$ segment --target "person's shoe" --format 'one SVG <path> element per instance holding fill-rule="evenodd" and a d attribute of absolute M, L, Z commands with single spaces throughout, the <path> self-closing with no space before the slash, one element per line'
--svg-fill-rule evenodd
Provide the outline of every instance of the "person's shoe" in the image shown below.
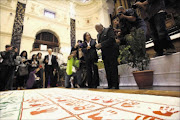
<path fill-rule="evenodd" d="M 108 87 L 106 88 L 102 88 L 105 89 L 111 89 L 113 87 Z"/>
<path fill-rule="evenodd" d="M 170 55 L 177 52 L 176 51 L 176 50 L 171 48 L 170 49 L 166 49 L 164 53 L 166 55 Z"/>
<path fill-rule="evenodd" d="M 80 88 L 80 86 L 78 84 L 74 85 L 78 88 Z"/>
<path fill-rule="evenodd" d="M 156 57 L 163 56 L 165 54 L 161 53 L 157 53 L 153 56 Z"/>
<path fill-rule="evenodd" d="M 119 89 L 119 87 L 113 87 L 110 89 Z"/>
<path fill-rule="evenodd" d="M 25 90 L 25 88 L 21 87 L 20 90 Z"/>

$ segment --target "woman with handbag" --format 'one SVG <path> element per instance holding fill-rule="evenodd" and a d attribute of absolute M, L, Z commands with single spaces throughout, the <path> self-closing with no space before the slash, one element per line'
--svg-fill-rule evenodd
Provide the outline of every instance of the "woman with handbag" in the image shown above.
<path fill-rule="evenodd" d="M 16 58 L 20 63 L 20 65 L 18 67 L 18 71 L 16 80 L 17 82 L 17 89 L 20 90 L 20 89 L 23 90 L 24 88 L 24 84 L 25 84 L 28 77 L 29 72 L 28 71 L 28 67 L 29 63 L 27 59 L 27 53 L 28 52 L 24 51 L 20 54 L 21 55 L 16 57 Z"/>

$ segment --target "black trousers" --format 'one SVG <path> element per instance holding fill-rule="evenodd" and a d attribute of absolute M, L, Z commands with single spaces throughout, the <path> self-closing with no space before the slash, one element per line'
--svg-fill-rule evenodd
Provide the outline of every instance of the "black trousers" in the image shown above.
<path fill-rule="evenodd" d="M 109 89 L 110 88 L 115 87 L 115 88 L 119 88 L 118 72 L 118 70 L 117 65 L 118 67 L 117 56 L 115 55 L 111 56 L 104 56 L 104 57 L 103 61 L 104 59 L 104 63 L 107 79 Z"/>
<path fill-rule="evenodd" d="M 0 79 L 0 91 L 7 89 L 9 88 L 5 88 L 8 86 L 6 86 L 9 81 L 10 80 L 11 80 L 13 73 L 13 69 L 14 71 L 13 67 L 8 66 L 4 65 L 1 66 Z"/>
<path fill-rule="evenodd" d="M 46 89 L 48 85 L 48 80 L 50 83 L 51 88 L 52 87 L 55 87 L 56 86 L 56 82 L 55 84 L 53 73 L 54 69 L 52 65 L 47 65 L 45 68 L 45 85 Z M 50 82 L 49 79 L 49 77 L 50 78 Z"/>
<path fill-rule="evenodd" d="M 16 86 L 19 87 L 24 87 L 26 84 L 28 77 L 28 75 L 23 76 L 19 76 L 19 74 L 16 79 Z"/>
<path fill-rule="evenodd" d="M 159 13 L 155 15 L 149 20 L 151 32 L 151 34 L 154 44 L 154 50 L 159 54 L 163 54 L 163 49 L 167 49 L 171 48 L 174 49 L 174 45 L 173 45 L 166 29 L 165 21 L 166 17 L 164 12 L 160 13 Z"/>
<path fill-rule="evenodd" d="M 98 86 L 97 82 L 98 84 L 97 80 L 98 82 L 98 75 L 99 77 L 98 72 L 98 70 L 96 65 L 95 65 L 93 60 L 87 60 L 86 63 L 87 73 L 88 87 L 91 88 L 95 88 Z"/>

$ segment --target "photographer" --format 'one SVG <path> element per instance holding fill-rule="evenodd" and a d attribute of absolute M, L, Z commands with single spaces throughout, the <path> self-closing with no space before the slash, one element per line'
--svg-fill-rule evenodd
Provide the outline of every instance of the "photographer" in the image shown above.
<path fill-rule="evenodd" d="M 129 34 L 132 28 L 135 27 L 137 29 L 141 28 L 144 32 L 144 34 L 146 37 L 147 27 L 144 21 L 144 20 L 141 19 L 133 9 L 129 9 L 125 10 L 126 9 L 122 6 L 120 6 L 117 8 L 118 14 L 119 15 L 117 15 L 120 20 L 120 24 L 122 28 L 121 27 L 122 33 L 120 34 L 125 34 L 123 35 Z M 122 30 L 125 29 L 127 30 Z"/>
<path fill-rule="evenodd" d="M 171 54 L 175 52 L 176 52 L 174 46 L 171 41 L 170 37 L 168 35 L 168 31 L 167 33 L 165 22 L 166 18 L 165 5 L 164 0 L 147 0 L 143 2 L 138 1 L 134 4 L 139 8 L 141 8 L 146 12 L 148 16 L 148 20 L 150 25 L 151 33 L 154 44 L 154 49 L 156 52 L 156 56 L 162 56 L 164 54 Z M 165 49 L 165 52 L 162 50 Z"/>

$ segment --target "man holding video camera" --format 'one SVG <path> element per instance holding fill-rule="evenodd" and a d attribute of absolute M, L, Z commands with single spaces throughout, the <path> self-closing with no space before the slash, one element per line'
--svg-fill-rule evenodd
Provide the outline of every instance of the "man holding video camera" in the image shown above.
<path fill-rule="evenodd" d="M 149 0 L 141 1 L 137 0 L 135 4 L 133 4 L 139 8 L 141 8 L 147 13 L 148 17 L 148 20 L 150 25 L 151 33 L 153 39 L 154 45 L 154 49 L 156 52 L 156 56 L 162 56 L 164 54 L 169 55 L 167 54 L 171 54 L 175 52 L 176 52 L 174 46 L 171 41 L 170 37 L 168 36 L 168 32 L 167 32 L 165 23 L 166 15 L 165 8 L 165 4 L 164 0 Z M 165 53 L 164 51 L 165 48 Z"/>

